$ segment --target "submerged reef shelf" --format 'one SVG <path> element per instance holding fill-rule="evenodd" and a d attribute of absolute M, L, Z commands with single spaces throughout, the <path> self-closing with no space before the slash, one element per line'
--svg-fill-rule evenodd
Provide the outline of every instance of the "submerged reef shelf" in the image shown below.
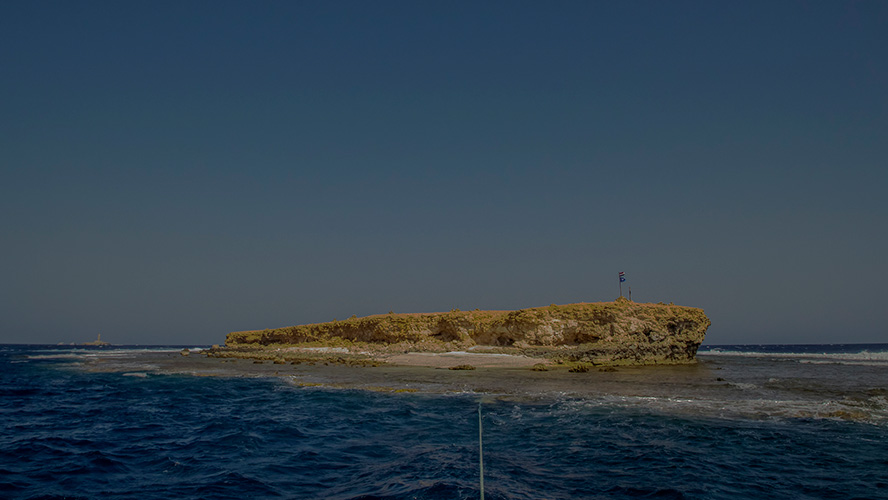
<path fill-rule="evenodd" d="M 695 355 L 711 322 L 702 309 L 661 303 L 636 303 L 621 297 L 613 302 L 578 303 L 504 311 L 472 310 L 437 313 L 387 314 L 270 329 L 234 332 L 227 335 L 225 347 L 214 349 L 219 354 L 273 349 L 280 352 L 295 347 L 301 349 L 338 349 L 358 356 L 381 360 L 395 353 L 415 352 L 447 352 L 468 350 L 520 355 L 560 362 L 575 362 L 608 365 L 682 364 L 695 362 Z"/>

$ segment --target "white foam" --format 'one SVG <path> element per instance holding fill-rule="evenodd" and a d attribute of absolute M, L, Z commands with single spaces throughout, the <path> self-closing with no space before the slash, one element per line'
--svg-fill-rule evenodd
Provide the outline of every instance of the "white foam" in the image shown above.
<path fill-rule="evenodd" d="M 870 352 L 866 350 L 854 353 L 811 353 L 789 352 L 785 353 L 771 352 L 745 351 L 733 351 L 714 350 L 710 351 L 698 351 L 697 355 L 705 357 L 712 356 L 756 357 L 765 358 L 788 359 L 796 359 L 802 362 L 810 362 L 854 364 L 862 364 L 859 362 L 867 362 L 867 364 L 878 365 L 888 364 L 888 351 Z"/>
<path fill-rule="evenodd" d="M 77 359 L 83 357 L 83 354 L 66 353 L 64 354 L 55 354 L 33 355 L 28 355 L 27 359 L 31 360 L 52 359 Z"/>
<path fill-rule="evenodd" d="M 28 355 L 26 359 L 33 360 L 74 359 L 116 358 L 131 358 L 146 353 L 177 353 L 181 351 L 181 348 L 167 348 L 109 349 L 105 348 L 99 349 L 84 349 L 79 348 L 75 349 L 55 350 L 47 351 L 43 354 L 36 354 Z M 201 348 L 191 348 L 190 350 L 194 352 L 200 352 Z"/>
<path fill-rule="evenodd" d="M 347 353 L 351 352 L 346 348 L 340 347 L 296 347 L 292 348 L 286 348 L 285 351 L 298 352 L 309 352 L 332 353 Z"/>

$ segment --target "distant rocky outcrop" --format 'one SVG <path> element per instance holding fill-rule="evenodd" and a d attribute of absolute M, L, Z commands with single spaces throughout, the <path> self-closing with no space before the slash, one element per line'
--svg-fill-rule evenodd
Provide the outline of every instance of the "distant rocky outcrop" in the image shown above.
<path fill-rule="evenodd" d="M 621 298 L 613 302 L 583 303 L 523 309 L 512 311 L 461 311 L 456 309 L 446 313 L 388 314 L 321 323 L 262 330 L 234 332 L 227 336 L 226 345 L 230 347 L 250 345 L 295 345 L 304 344 L 372 348 L 377 345 L 386 348 L 439 352 L 485 346 L 535 356 L 602 364 L 672 364 L 693 362 L 710 322 L 702 309 L 664 304 L 637 303 Z"/>
<path fill-rule="evenodd" d="M 111 344 L 109 343 L 101 340 L 101 334 L 98 334 L 97 339 L 94 341 L 84 342 L 78 345 L 89 346 L 107 346 Z"/>

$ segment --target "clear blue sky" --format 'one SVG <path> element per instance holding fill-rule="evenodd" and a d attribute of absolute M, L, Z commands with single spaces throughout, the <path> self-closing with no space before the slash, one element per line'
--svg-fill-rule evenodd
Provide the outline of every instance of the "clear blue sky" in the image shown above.
<path fill-rule="evenodd" d="M 883 1 L 639 2 L 95 1 L 9 1 L 0 2 L 0 342 L 68 342 L 94 339 L 98 332 L 111 343 L 222 343 L 225 333 L 389 312 L 428 312 L 459 308 L 506 309 L 612 299 L 618 296 L 617 272 L 626 271 L 635 300 L 703 307 L 713 321 L 706 343 L 888 342 L 888 3 Z"/>

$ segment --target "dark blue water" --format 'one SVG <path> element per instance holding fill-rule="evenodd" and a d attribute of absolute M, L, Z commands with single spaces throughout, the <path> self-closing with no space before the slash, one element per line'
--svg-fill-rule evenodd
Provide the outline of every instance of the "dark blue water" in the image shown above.
<path fill-rule="evenodd" d="M 0 345 L 0 498 L 82 498 L 183 499 L 259 498 L 392 499 L 454 499 L 479 497 L 477 407 L 481 400 L 484 419 L 485 495 L 491 499 L 585 499 L 888 498 L 888 425 L 876 418 L 783 417 L 763 410 L 761 415 L 727 418 L 712 410 L 711 397 L 698 409 L 689 401 L 689 411 L 671 411 L 678 403 L 627 404 L 631 394 L 596 400 L 553 395 L 527 399 L 500 398 L 478 394 L 400 394 L 296 386 L 283 379 L 220 378 L 138 373 L 95 373 L 77 369 L 66 357 L 41 356 L 48 348 Z M 877 407 L 884 398 L 878 387 L 867 387 Z M 733 359 L 722 355 L 717 361 L 729 370 Z"/>

